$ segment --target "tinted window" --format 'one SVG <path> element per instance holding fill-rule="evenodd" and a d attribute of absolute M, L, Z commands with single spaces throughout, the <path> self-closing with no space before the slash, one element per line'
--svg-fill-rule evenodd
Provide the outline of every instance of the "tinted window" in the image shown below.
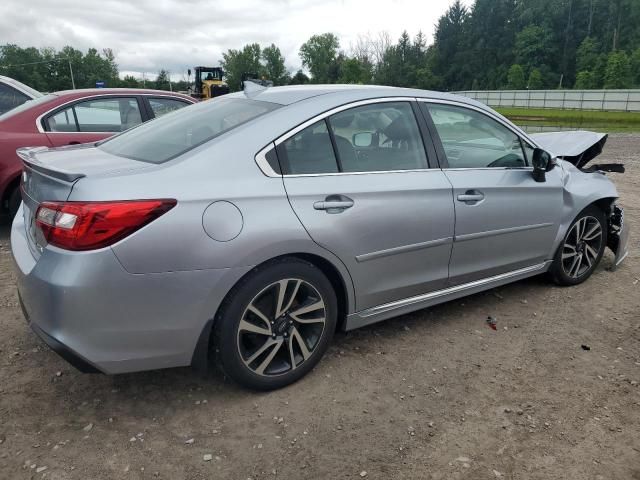
<path fill-rule="evenodd" d="M 288 139 L 280 146 L 279 151 L 284 170 L 286 174 L 312 174 L 333 173 L 338 172 L 338 168 L 326 122 L 322 120 L 299 132 Z"/>
<path fill-rule="evenodd" d="M 335 141 L 339 163 L 343 172 L 387 171 L 420 169 L 427 168 L 427 161 L 424 147 L 418 126 L 411 105 L 406 102 L 383 102 L 354 108 L 337 113 L 328 119 Z"/>
<path fill-rule="evenodd" d="M 162 163 L 178 156 L 242 124 L 279 107 L 279 104 L 243 99 L 225 99 L 221 98 L 196 104 L 188 109 L 182 109 L 145 124 L 101 143 L 99 148 L 113 154 L 151 163 Z"/>
<path fill-rule="evenodd" d="M 173 99 L 165 98 L 149 98 L 148 100 L 154 115 L 156 118 L 164 115 L 171 112 L 190 105 L 190 104 L 186 102 Z"/>
<path fill-rule="evenodd" d="M 444 149 L 450 168 L 522 167 L 527 165 L 519 137 L 510 130 L 498 122 L 479 112 L 462 107 L 434 104 L 429 104 L 427 108 L 432 118 Z"/>
<path fill-rule="evenodd" d="M 17 90 L 2 83 L 0 83 L 0 114 L 4 113 L 24 103 L 29 100 L 28 96 L 22 93 Z"/>

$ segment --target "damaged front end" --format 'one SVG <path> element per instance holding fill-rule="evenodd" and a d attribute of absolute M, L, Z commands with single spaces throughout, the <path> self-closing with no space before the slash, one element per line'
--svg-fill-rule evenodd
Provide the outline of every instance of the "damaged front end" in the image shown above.
<path fill-rule="evenodd" d="M 608 219 L 608 227 L 607 246 L 614 252 L 615 256 L 614 263 L 610 270 L 615 270 L 626 257 L 628 254 L 628 249 L 629 229 L 624 220 L 624 213 L 623 209 L 615 204 L 612 204 Z"/>
<path fill-rule="evenodd" d="M 607 172 L 624 173 L 625 169 L 623 164 L 607 163 L 586 165 L 601 153 L 608 138 L 608 134 L 586 131 L 566 131 L 564 132 L 549 132 L 532 134 L 531 138 L 542 148 L 555 157 L 570 163 L 584 173 L 602 173 Z M 608 230 L 607 245 L 615 255 L 614 263 L 611 269 L 615 270 L 628 254 L 629 228 L 625 222 L 623 209 L 612 202 L 607 217 Z"/>

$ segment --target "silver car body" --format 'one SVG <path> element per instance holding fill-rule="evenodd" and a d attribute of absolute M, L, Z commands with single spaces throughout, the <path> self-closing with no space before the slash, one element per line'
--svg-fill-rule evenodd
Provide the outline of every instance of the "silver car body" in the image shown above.
<path fill-rule="evenodd" d="M 546 175 L 546 183 L 534 182 L 531 168 L 440 169 L 428 144 L 429 169 L 388 172 L 280 175 L 271 168 L 264 155 L 277 144 L 320 118 L 357 105 L 388 101 L 445 103 L 476 110 L 502 123 L 533 147 L 539 143 L 491 109 L 468 98 L 448 94 L 386 87 L 309 86 L 265 89 L 248 94 L 254 99 L 283 106 L 236 128 L 159 166 L 112 155 L 92 146 L 20 152 L 25 160 L 24 203 L 13 224 L 11 240 L 21 301 L 30 326 L 54 348 L 84 365 L 108 374 L 198 364 L 218 308 L 230 289 L 256 266 L 279 256 L 298 256 L 314 262 L 329 276 L 340 297 L 343 329 L 351 329 L 448 300 L 545 272 L 574 217 L 594 201 L 610 207 L 618 196 L 614 184 L 602 173 L 585 173 L 562 159 Z M 177 206 L 150 224 L 112 246 L 87 252 L 67 251 L 39 241 L 33 227 L 33 213 L 42 200 L 94 200 L 176 198 Z M 347 195 L 354 205 L 338 215 L 316 207 L 332 195 Z M 474 189 L 484 192 L 485 200 L 470 204 L 456 199 Z M 626 240 L 617 246 L 617 264 L 626 253 Z M 185 108 L 214 108 L 213 104 Z M 244 98 L 244 92 L 229 97 Z"/>

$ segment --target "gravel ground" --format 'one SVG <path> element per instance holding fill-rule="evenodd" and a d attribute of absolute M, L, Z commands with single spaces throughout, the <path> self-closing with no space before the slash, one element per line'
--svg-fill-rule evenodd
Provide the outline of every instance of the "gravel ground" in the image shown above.
<path fill-rule="evenodd" d="M 328 478 L 415 479 L 640 479 L 640 258 L 637 239 L 640 228 L 640 136 L 626 135 L 611 138 L 600 160 L 625 162 L 627 174 L 610 174 L 618 186 L 628 220 L 635 232 L 630 256 L 617 272 L 608 271 L 613 256 L 607 255 L 596 273 L 584 284 L 571 288 L 554 287 L 541 276 L 345 334 L 338 334 L 326 357 L 312 373 L 295 385 L 276 392 L 255 394 L 241 389 L 215 374 L 203 377 L 186 368 L 109 377 L 79 373 L 52 352 L 29 331 L 17 306 L 6 225 L 0 231 L 0 478 L 99 479 L 212 479 L 321 479 Z M 489 314 L 497 319 L 497 332 L 488 329 L 485 320 Z"/>

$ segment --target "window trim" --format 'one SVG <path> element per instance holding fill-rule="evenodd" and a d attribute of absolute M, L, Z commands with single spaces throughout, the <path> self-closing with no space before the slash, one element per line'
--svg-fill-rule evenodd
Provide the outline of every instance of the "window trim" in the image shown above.
<path fill-rule="evenodd" d="M 520 142 L 522 153 L 527 163 L 528 161 L 522 143 L 524 140 L 535 148 L 539 148 L 538 144 L 531 139 L 526 133 L 517 129 L 512 125 L 501 118 L 495 115 L 490 111 L 485 110 L 479 107 L 461 102 L 446 100 L 423 98 L 417 98 L 418 103 L 447 105 L 472 110 L 481 114 L 495 121 L 506 128 L 514 134 Z M 420 108 L 427 122 L 437 151 L 440 168 L 444 171 L 458 171 L 481 170 L 493 171 L 508 170 L 514 170 L 533 171 L 531 164 L 524 167 L 449 167 L 448 161 L 439 135 L 427 106 L 425 105 Z"/>
<path fill-rule="evenodd" d="M 424 138 L 424 133 L 421 127 L 420 120 L 413 106 L 418 99 L 414 96 L 395 96 L 393 97 L 380 97 L 354 101 L 338 106 L 316 115 L 299 124 L 277 138 L 259 151 L 255 156 L 256 164 L 265 176 L 275 178 L 315 177 L 320 176 L 353 175 L 382 174 L 413 172 L 424 172 L 439 168 L 430 162 L 429 156 L 430 150 L 427 144 L 427 140 L 433 141 L 434 140 Z M 280 174 L 274 171 L 269 164 L 266 158 L 266 154 L 273 148 L 277 151 L 279 146 L 287 140 L 306 128 L 337 113 L 361 106 L 380 103 L 396 103 L 403 102 L 408 103 L 412 110 L 417 127 L 420 135 L 427 160 L 427 167 L 418 169 L 351 172 L 314 173 L 310 174 Z"/>
<path fill-rule="evenodd" d="M 108 97 L 127 98 L 125 97 L 135 98 L 138 102 L 141 114 L 146 116 L 143 123 L 156 117 L 149 117 L 147 110 L 142 101 L 143 97 L 159 97 L 178 98 L 185 101 L 188 106 L 197 103 L 195 99 L 190 103 L 186 98 L 168 94 L 142 93 L 135 93 L 113 92 L 114 93 L 97 94 L 79 98 L 74 98 L 56 106 L 39 115 L 35 120 L 36 128 L 39 133 L 48 134 L 68 134 L 72 133 L 77 134 L 108 134 L 113 135 L 121 132 L 56 132 L 48 131 L 45 127 L 45 122 L 49 116 L 58 112 L 58 110 L 62 110 L 71 105 L 89 100 L 100 98 Z M 141 101 L 143 105 L 141 106 Z"/>

